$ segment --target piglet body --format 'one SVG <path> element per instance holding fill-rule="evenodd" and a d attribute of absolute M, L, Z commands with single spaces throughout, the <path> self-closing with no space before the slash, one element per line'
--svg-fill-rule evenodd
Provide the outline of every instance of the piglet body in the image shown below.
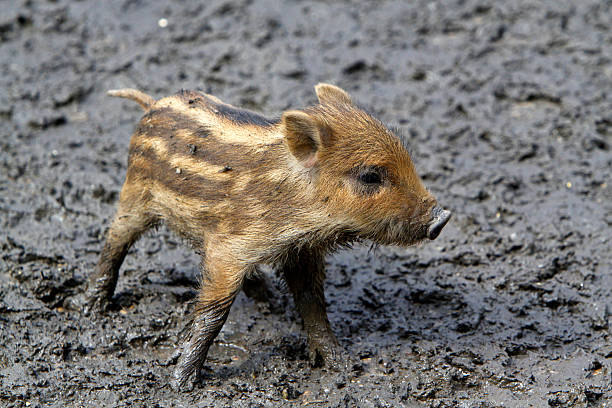
<path fill-rule="evenodd" d="M 325 254 L 339 246 L 366 239 L 377 243 L 407 246 L 427 238 L 435 239 L 450 217 L 450 212 L 440 208 L 421 182 L 403 142 L 380 122 L 356 106 L 346 92 L 334 85 L 320 84 L 315 87 L 320 104 L 305 109 L 285 111 L 279 119 L 270 119 L 253 112 L 231 106 L 210 95 L 187 90 L 157 101 L 142 92 L 129 89 L 112 91 L 108 94 L 135 100 L 146 110 L 131 139 L 126 179 L 121 192 L 117 213 L 111 226 L 95 272 L 89 280 L 88 295 L 90 307 L 103 309 L 114 293 L 120 267 L 129 248 L 143 232 L 163 222 L 188 241 L 202 257 L 202 283 L 189 336 L 183 345 L 175 376 L 175 385 L 180 388 L 202 366 L 210 346 L 227 318 L 231 305 L 245 280 L 258 264 L 271 264 L 280 269 L 293 295 L 307 332 L 311 360 L 333 365 L 338 356 L 338 343 L 331 330 L 326 313 L 323 287 Z"/>

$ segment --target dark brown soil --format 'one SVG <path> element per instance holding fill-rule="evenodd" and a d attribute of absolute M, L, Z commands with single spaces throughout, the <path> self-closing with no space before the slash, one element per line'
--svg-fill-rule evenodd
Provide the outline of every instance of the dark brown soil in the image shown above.
<path fill-rule="evenodd" d="M 395 2 L 249 1 L 82 1 L 2 0 L 0 11 L 0 407 L 122 406 L 279 407 L 612 407 L 612 200 L 610 175 L 612 171 L 612 2 L 605 0 L 529 2 L 480 0 Z M 158 98 L 184 88 L 202 89 L 234 104 L 271 114 L 315 102 L 313 86 L 321 80 L 338 84 L 387 123 L 396 125 L 410 138 L 415 161 L 424 181 L 455 217 L 437 240 L 409 249 L 357 247 L 329 257 L 327 289 L 330 319 L 342 345 L 358 361 L 349 372 L 337 373 L 308 365 L 304 332 L 289 295 L 273 271 L 263 271 L 273 288 L 271 302 L 257 302 L 241 294 L 211 352 L 200 384 L 190 393 L 174 393 L 168 384 L 174 367 L 173 350 L 186 326 L 197 284 L 197 257 L 165 228 L 143 238 L 129 254 L 122 270 L 113 311 L 103 316 L 85 317 L 81 310 L 85 279 L 94 266 L 124 177 L 130 133 L 142 113 L 136 104 L 104 96 L 107 89 L 135 86 Z"/>

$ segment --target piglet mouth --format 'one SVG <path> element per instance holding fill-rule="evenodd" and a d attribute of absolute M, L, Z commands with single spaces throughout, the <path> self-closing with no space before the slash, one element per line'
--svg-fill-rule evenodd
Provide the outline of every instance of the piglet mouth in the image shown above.
<path fill-rule="evenodd" d="M 428 227 L 427 232 L 427 236 L 431 241 L 437 238 L 446 224 L 447 224 L 451 217 L 452 213 L 447 210 L 445 210 L 438 206 L 435 206 L 432 211 L 432 219 Z"/>

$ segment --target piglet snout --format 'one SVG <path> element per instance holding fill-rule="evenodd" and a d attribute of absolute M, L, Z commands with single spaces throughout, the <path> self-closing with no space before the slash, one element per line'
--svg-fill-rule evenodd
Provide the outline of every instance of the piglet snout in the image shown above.
<path fill-rule="evenodd" d="M 427 232 L 427 237 L 431 240 L 436 239 L 444 227 L 450 219 L 452 214 L 449 210 L 445 210 L 438 206 L 435 206 L 432 211 L 432 220 L 429 225 Z"/>

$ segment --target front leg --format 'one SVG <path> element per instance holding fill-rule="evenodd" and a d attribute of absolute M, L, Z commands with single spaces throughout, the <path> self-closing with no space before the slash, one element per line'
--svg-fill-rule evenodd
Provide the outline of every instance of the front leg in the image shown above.
<path fill-rule="evenodd" d="M 173 387 L 177 390 L 182 390 L 193 375 L 197 375 L 206 358 L 209 348 L 220 331 L 228 316 L 232 304 L 237 294 L 240 290 L 245 276 L 250 268 L 230 259 L 222 259 L 218 258 L 209 258 L 202 261 L 202 281 L 198 301 L 195 308 L 192 326 L 188 336 L 181 349 L 181 354 L 174 375 Z"/>
<path fill-rule="evenodd" d="M 322 363 L 329 367 L 338 368 L 343 363 L 342 352 L 338 342 L 331 329 L 327 315 L 324 294 L 324 283 L 325 275 L 324 252 L 312 250 L 302 248 L 290 256 L 282 267 L 284 277 L 293 295 L 297 309 L 301 316 L 308 336 L 309 356 L 312 364 L 316 366 Z"/>

